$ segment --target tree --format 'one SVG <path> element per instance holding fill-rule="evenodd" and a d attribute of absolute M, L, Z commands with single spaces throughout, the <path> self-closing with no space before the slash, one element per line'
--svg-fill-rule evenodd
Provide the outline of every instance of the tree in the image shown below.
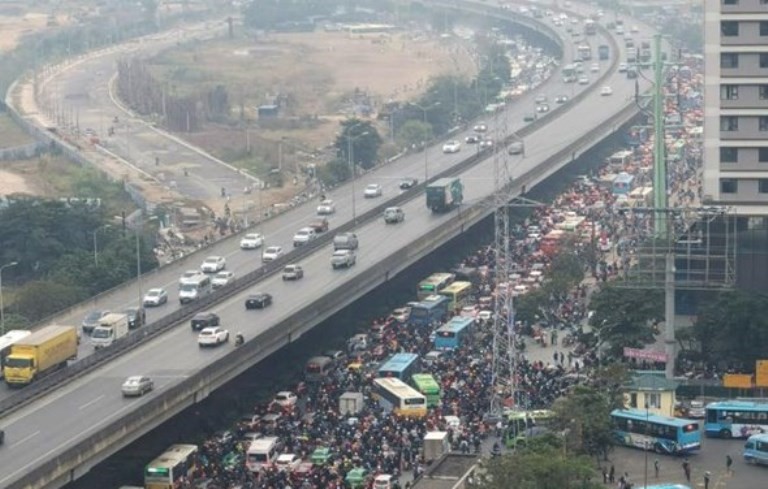
<path fill-rule="evenodd" d="M 731 291 L 720 294 L 716 300 L 703 307 L 693 327 L 695 336 L 701 345 L 703 357 L 713 362 L 720 362 L 743 368 L 751 371 L 757 359 L 764 359 L 768 348 L 768 298 L 761 294 L 739 291 Z"/>
<path fill-rule="evenodd" d="M 16 313 L 22 316 L 31 322 L 37 322 L 55 313 L 87 298 L 88 294 L 86 290 L 68 285 L 43 280 L 27 282 L 16 291 L 13 307 Z"/>
<path fill-rule="evenodd" d="M 342 131 L 336 139 L 335 145 L 339 157 L 345 161 L 349 161 L 349 150 L 352 150 L 353 165 L 359 165 L 365 169 L 369 169 L 376 165 L 378 154 L 378 150 L 383 141 L 378 132 L 371 122 L 357 119 L 349 119 L 341 122 Z"/>
<path fill-rule="evenodd" d="M 552 407 L 556 415 L 553 425 L 554 429 L 565 433 L 565 441 L 569 452 L 597 457 L 606 457 L 613 441 L 610 413 L 616 407 L 615 400 L 610 394 L 605 391 L 595 387 L 579 385 L 566 397 L 558 399 Z"/>
<path fill-rule="evenodd" d="M 414 120 L 408 120 L 397 130 L 397 138 L 399 143 L 404 147 L 420 146 L 433 138 L 431 125 L 426 124 L 422 121 Z"/>
<path fill-rule="evenodd" d="M 491 459 L 484 463 L 486 470 L 476 471 L 476 479 L 470 487 L 481 489 L 597 489 L 603 486 L 591 480 L 597 477 L 597 473 L 588 459 L 582 456 L 567 456 L 553 447 L 542 444 L 533 450 L 527 449 L 513 454 Z"/>
<path fill-rule="evenodd" d="M 652 322 L 663 320 L 663 290 L 640 290 L 616 287 L 611 285 L 604 285 L 592 298 L 590 304 L 594 312 L 589 324 L 598 332 L 600 342 L 609 345 L 609 351 L 615 356 L 620 356 L 624 347 L 631 347 L 640 348 L 653 340 Z"/>
<path fill-rule="evenodd" d="M 323 183 L 329 186 L 333 186 L 348 180 L 351 175 L 351 169 L 348 162 L 345 160 L 338 158 L 327 163 L 327 164 L 319 168 L 318 176 Z"/>

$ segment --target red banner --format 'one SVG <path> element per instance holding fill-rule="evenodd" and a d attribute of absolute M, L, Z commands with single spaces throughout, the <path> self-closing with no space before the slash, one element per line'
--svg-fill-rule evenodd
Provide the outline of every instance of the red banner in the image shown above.
<path fill-rule="evenodd" d="M 662 352 L 638 349 L 625 347 L 623 350 L 623 356 L 629 358 L 633 358 L 641 360 L 647 360 L 655 362 L 667 362 L 667 357 L 666 353 Z"/>

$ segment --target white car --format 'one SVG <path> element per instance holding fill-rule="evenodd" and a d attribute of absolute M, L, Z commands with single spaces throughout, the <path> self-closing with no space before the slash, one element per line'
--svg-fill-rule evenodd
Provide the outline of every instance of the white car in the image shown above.
<path fill-rule="evenodd" d="M 601 96 L 608 96 L 612 95 L 613 92 L 611 87 L 609 86 L 605 86 L 601 88 L 601 93 L 600 91 Z"/>
<path fill-rule="evenodd" d="M 179 280 L 179 287 L 190 284 L 197 284 L 199 281 L 201 276 L 203 275 L 201 271 L 197 270 L 191 270 L 184 272 L 181 276 Z"/>
<path fill-rule="evenodd" d="M 335 204 L 332 200 L 327 199 L 322 201 L 317 208 L 317 215 L 330 215 L 336 213 Z"/>
<path fill-rule="evenodd" d="M 481 123 L 476 124 L 473 128 L 474 131 L 480 133 L 486 132 L 488 128 L 487 129 L 487 125 L 483 122 L 479 122 Z"/>
<path fill-rule="evenodd" d="M 280 391 L 275 395 L 274 402 L 282 407 L 289 407 L 294 405 L 297 403 L 298 399 L 297 395 L 289 391 Z"/>
<path fill-rule="evenodd" d="M 598 63 L 592 63 L 590 67 L 590 72 L 595 73 L 600 71 L 600 67 Z"/>
<path fill-rule="evenodd" d="M 460 151 L 461 147 L 461 143 L 459 141 L 451 140 L 453 141 L 449 141 L 443 145 L 442 149 L 443 153 L 449 154 L 452 153 L 456 153 Z"/>
<path fill-rule="evenodd" d="M 270 246 L 265 249 L 262 254 L 262 262 L 270 262 L 278 259 L 283 256 L 283 249 L 279 246 Z"/>
<path fill-rule="evenodd" d="M 372 198 L 379 197 L 383 195 L 383 187 L 379 184 L 368 184 L 364 190 L 364 198 Z"/>
<path fill-rule="evenodd" d="M 411 307 L 403 307 L 401 308 L 397 308 L 392 311 L 391 316 L 400 323 L 404 323 L 408 321 L 410 315 Z"/>
<path fill-rule="evenodd" d="M 240 242 L 240 248 L 244 250 L 249 249 L 258 249 L 264 245 L 264 237 L 259 233 L 251 233 L 245 235 Z"/>
<path fill-rule="evenodd" d="M 221 271 L 214 276 L 211 281 L 213 288 L 217 288 L 222 287 L 228 285 L 234 281 L 235 273 L 231 271 Z"/>
<path fill-rule="evenodd" d="M 622 73 L 627 71 L 628 67 L 627 63 L 620 63 L 618 66 L 618 72 Z"/>
<path fill-rule="evenodd" d="M 586 85 L 589 84 L 589 79 L 585 76 L 580 76 L 578 80 L 578 84 L 582 85 Z"/>
<path fill-rule="evenodd" d="M 225 343 L 229 340 L 229 331 L 220 327 L 207 327 L 200 331 L 198 338 L 198 343 L 200 347 L 211 346 L 216 346 Z"/>
<path fill-rule="evenodd" d="M 144 295 L 142 303 L 146 307 L 154 307 L 159 306 L 164 304 L 168 302 L 168 297 L 167 293 L 164 289 L 160 288 L 152 288 Z"/>
<path fill-rule="evenodd" d="M 280 454 L 275 461 L 275 468 L 279 471 L 291 472 L 297 468 L 298 468 L 302 461 L 300 457 L 295 454 Z"/>
<path fill-rule="evenodd" d="M 203 273 L 215 273 L 225 269 L 226 267 L 226 258 L 219 256 L 208 256 L 203 262 L 200 267 Z"/>
<path fill-rule="evenodd" d="M 297 231 L 293 238 L 293 243 L 294 247 L 302 246 L 313 241 L 317 238 L 317 234 L 313 228 L 309 227 L 304 227 Z"/>

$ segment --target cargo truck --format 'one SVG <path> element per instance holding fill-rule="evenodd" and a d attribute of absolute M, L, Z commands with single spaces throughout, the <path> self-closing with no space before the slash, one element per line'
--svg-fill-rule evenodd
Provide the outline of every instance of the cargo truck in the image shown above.
<path fill-rule="evenodd" d="M 608 45 L 600 45 L 598 48 L 598 55 L 600 60 L 608 60 L 610 57 L 610 49 Z"/>
<path fill-rule="evenodd" d="M 463 186 L 459 177 L 455 177 L 439 179 L 427 186 L 426 193 L 427 207 L 434 212 L 446 212 L 460 205 L 463 200 Z"/>
<path fill-rule="evenodd" d="M 6 383 L 10 386 L 20 386 L 30 384 L 35 380 L 58 369 L 66 366 L 68 361 L 76 358 L 78 346 L 77 328 L 69 326 L 53 326 L 45 327 L 34 332 L 29 336 L 13 345 L 10 354 L 6 357 L 4 367 L 4 375 Z"/>
<path fill-rule="evenodd" d="M 123 313 L 110 313 L 102 318 L 99 325 L 94 330 L 91 336 L 91 342 L 95 349 L 112 346 L 111 345 L 117 340 L 126 336 L 129 331 L 129 325 L 128 316 Z"/>

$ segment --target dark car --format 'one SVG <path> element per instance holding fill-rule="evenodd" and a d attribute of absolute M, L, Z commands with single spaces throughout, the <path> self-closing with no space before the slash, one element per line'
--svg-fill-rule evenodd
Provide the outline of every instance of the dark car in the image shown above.
<path fill-rule="evenodd" d="M 410 189 L 418 185 L 418 180 L 414 178 L 405 178 L 400 181 L 399 186 L 400 189 L 405 190 Z"/>
<path fill-rule="evenodd" d="M 207 327 L 214 327 L 220 325 L 220 319 L 218 315 L 214 313 L 210 312 L 200 312 L 193 317 L 191 321 L 191 329 L 194 331 L 200 331 Z"/>
<path fill-rule="evenodd" d="M 4 438 L 5 434 L 3 430 L 1 428 L 0 430 L 0 444 L 1 446 L 4 442 Z"/>
<path fill-rule="evenodd" d="M 482 140 L 481 136 L 475 135 L 470 135 L 465 138 L 465 142 L 468 144 L 477 144 Z"/>
<path fill-rule="evenodd" d="M 320 233 L 328 231 L 329 227 L 329 223 L 327 219 L 321 218 L 314 221 L 308 226 L 315 230 L 316 233 Z"/>
<path fill-rule="evenodd" d="M 134 307 L 126 309 L 122 312 L 127 315 L 129 329 L 135 329 L 140 327 L 146 324 L 146 312 L 144 308 L 138 307 Z"/>
<path fill-rule="evenodd" d="M 247 310 L 254 309 L 262 309 L 272 304 L 272 297 L 269 293 L 261 293 L 253 294 L 248 296 L 245 302 L 245 306 Z"/>

